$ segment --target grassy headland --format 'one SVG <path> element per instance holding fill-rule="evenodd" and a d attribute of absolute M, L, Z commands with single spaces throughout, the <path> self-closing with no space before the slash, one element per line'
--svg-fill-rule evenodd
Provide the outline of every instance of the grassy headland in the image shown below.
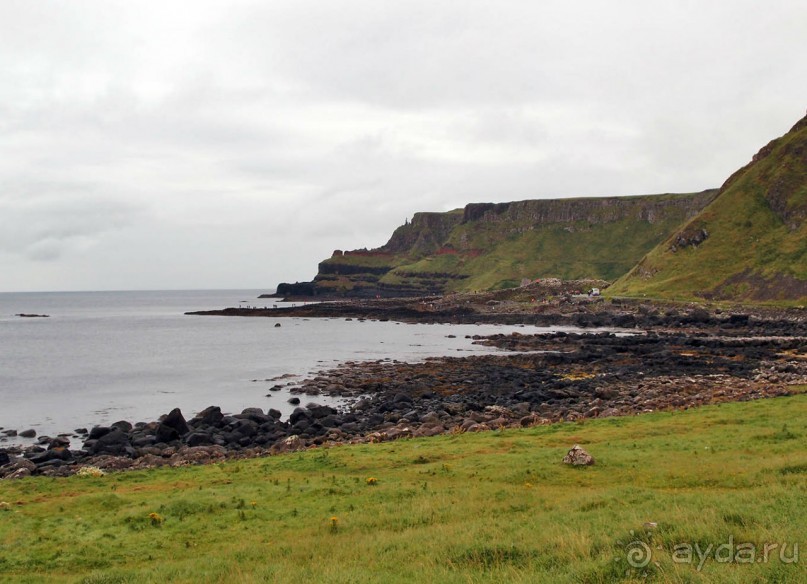
<path fill-rule="evenodd" d="M 523 279 L 555 277 L 567 279 L 592 278 L 612 281 L 624 274 L 657 244 L 666 238 L 713 199 L 714 190 L 700 193 L 598 198 L 581 198 L 469 204 L 463 209 L 442 213 L 416 213 L 412 221 L 396 229 L 388 243 L 375 250 L 339 251 L 319 264 L 318 273 L 313 282 L 295 285 L 283 284 L 278 289 L 279 294 L 291 296 L 311 295 L 368 297 L 381 296 L 414 296 L 427 294 L 508 288 L 518 286 Z"/>
<path fill-rule="evenodd" d="M 613 285 L 608 293 L 613 295 L 686 300 L 729 300 L 788 306 L 804 306 L 807 302 L 807 163 L 807 117 L 786 134 L 764 147 L 747 166 L 739 170 L 726 181 L 717 198 L 698 215 L 650 252 L 637 266 Z"/>
<path fill-rule="evenodd" d="M 97 478 L 33 478 L 0 482 L 0 580 L 19 582 L 420 582 L 599 582 L 630 581 L 685 582 L 804 582 L 807 578 L 807 558 L 792 563 L 794 544 L 807 547 L 807 459 L 807 395 L 801 395 L 672 412 L 500 431 L 311 450 L 295 454 L 210 465 L 120 473 Z M 749 543 L 760 561 L 765 544 L 787 544 L 783 562 L 779 548 L 769 551 L 767 561 L 720 563 L 715 556 L 718 545 L 747 561 Z M 575 468 L 560 464 L 566 450 L 578 442 L 597 459 L 595 466 Z M 673 560 L 676 546 L 697 544 L 706 557 L 703 562 L 694 551 L 690 563 Z M 643 568 L 630 567 L 627 548 L 652 551 L 652 561 Z"/>

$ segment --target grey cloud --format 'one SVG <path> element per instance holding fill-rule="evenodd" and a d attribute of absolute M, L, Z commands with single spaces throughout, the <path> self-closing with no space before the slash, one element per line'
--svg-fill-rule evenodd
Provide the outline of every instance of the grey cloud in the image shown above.
<path fill-rule="evenodd" d="M 629 1 L 617 5 L 585 0 L 576 3 L 500 1 L 378 3 L 374 0 L 252 2 L 128 2 L 114 0 L 62 3 L 10 0 L 0 4 L 0 246 L 0 268 L 15 288 L 202 287 L 270 286 L 280 280 L 309 278 L 332 249 L 382 245 L 395 227 L 416 211 L 453 209 L 468 202 L 696 190 L 716 186 L 766 142 L 787 130 L 804 112 L 803 38 L 807 37 L 807 8 L 797 0 L 770 3 L 762 10 L 751 0 L 692 3 Z"/>
<path fill-rule="evenodd" d="M 133 224 L 141 210 L 132 202 L 110 200 L 85 191 L 92 189 L 84 185 L 63 185 L 32 182 L 20 189 L 6 185 L 0 198 L 0 250 L 25 257 L 35 261 L 52 261 L 73 253 L 82 253 L 101 242 L 106 233 L 125 228 Z"/>

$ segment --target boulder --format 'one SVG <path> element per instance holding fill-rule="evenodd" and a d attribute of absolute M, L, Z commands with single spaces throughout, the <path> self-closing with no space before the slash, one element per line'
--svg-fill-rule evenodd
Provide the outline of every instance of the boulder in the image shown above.
<path fill-rule="evenodd" d="M 14 470 L 5 476 L 6 479 L 16 479 L 23 478 L 31 476 L 32 471 L 26 468 L 19 468 Z"/>
<path fill-rule="evenodd" d="M 446 430 L 444 426 L 439 424 L 433 425 L 426 425 L 422 426 L 416 430 L 413 434 L 414 437 L 428 437 L 438 435 L 444 433 Z"/>
<path fill-rule="evenodd" d="M 110 432 L 104 435 L 93 443 L 91 449 L 91 454 L 99 454 L 103 453 L 119 455 L 124 452 L 127 447 L 131 447 L 128 435 L 119 429 L 115 428 Z"/>
<path fill-rule="evenodd" d="M 112 428 L 117 428 L 124 432 L 129 432 L 134 428 L 130 422 L 123 420 L 121 420 L 116 422 L 111 425 Z"/>
<path fill-rule="evenodd" d="M 162 443 L 167 444 L 175 440 L 180 439 L 180 434 L 175 428 L 164 423 L 160 423 L 156 431 L 155 435 L 157 443 Z"/>
<path fill-rule="evenodd" d="M 425 424 L 432 424 L 440 422 L 440 416 L 432 411 L 427 413 L 420 417 L 420 421 Z"/>
<path fill-rule="evenodd" d="M 133 436 L 131 442 L 133 447 L 139 448 L 143 448 L 153 446 L 157 441 L 156 437 L 152 435 L 137 435 Z"/>
<path fill-rule="evenodd" d="M 113 430 L 109 427 L 99 426 L 95 426 L 89 431 L 88 439 L 92 440 L 96 440 L 107 434 Z"/>
<path fill-rule="evenodd" d="M 289 423 L 293 425 L 302 419 L 311 418 L 311 413 L 303 408 L 296 407 L 289 417 Z"/>
<path fill-rule="evenodd" d="M 314 418 L 319 419 L 325 418 L 332 415 L 336 414 L 337 410 L 329 406 L 325 406 L 313 403 L 306 405 L 307 409 L 311 414 Z"/>
<path fill-rule="evenodd" d="M 271 451 L 274 454 L 278 454 L 288 452 L 293 452 L 304 448 L 304 444 L 298 435 L 292 435 L 276 443 L 272 446 Z"/>
<path fill-rule="evenodd" d="M 188 435 L 185 440 L 186 444 L 190 447 L 196 447 L 204 445 L 208 445 L 212 444 L 212 440 L 211 435 L 205 432 L 200 431 L 196 431 Z"/>
<path fill-rule="evenodd" d="M 48 447 L 49 449 L 69 447 L 70 443 L 69 438 L 62 436 L 58 436 L 49 440 Z"/>
<path fill-rule="evenodd" d="M 236 424 L 234 426 L 233 430 L 239 433 L 245 437 L 250 437 L 256 435 L 259 427 L 257 423 L 251 420 L 247 419 L 242 419 Z"/>
<path fill-rule="evenodd" d="M 216 426 L 221 423 L 224 417 L 221 411 L 221 408 L 217 406 L 209 406 L 197 414 L 193 420 L 198 427 L 198 425 L 211 426 Z"/>
<path fill-rule="evenodd" d="M 240 414 L 233 416 L 237 419 L 242 420 L 248 420 L 260 425 L 274 419 L 266 414 L 264 414 L 260 408 L 248 408 Z"/>
<path fill-rule="evenodd" d="M 593 465 L 595 462 L 594 458 L 579 445 L 574 445 L 563 459 L 562 463 L 577 466 Z"/>
<path fill-rule="evenodd" d="M 190 429 L 186 421 L 179 408 L 175 408 L 161 420 L 163 425 L 173 429 L 181 436 L 188 433 Z"/>
<path fill-rule="evenodd" d="M 23 431 L 19 432 L 19 436 L 21 437 L 28 438 L 32 438 L 36 437 L 37 433 L 34 429 L 28 429 Z"/>
<path fill-rule="evenodd" d="M 56 460 L 63 461 L 71 460 L 73 458 L 72 454 L 67 448 L 57 447 L 31 457 L 29 460 L 38 466 L 46 464 Z"/>

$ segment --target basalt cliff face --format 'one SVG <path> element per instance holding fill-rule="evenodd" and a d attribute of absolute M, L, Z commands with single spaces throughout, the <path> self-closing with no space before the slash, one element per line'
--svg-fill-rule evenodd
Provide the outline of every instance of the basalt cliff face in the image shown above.
<path fill-rule="evenodd" d="M 397 228 L 384 246 L 373 250 L 335 251 L 332 257 L 320 263 L 317 275 L 311 282 L 279 284 L 277 296 L 372 297 L 400 297 L 513 287 L 525 280 L 552 277 L 567 279 L 591 278 L 613 281 L 628 271 L 648 252 L 696 215 L 715 198 L 716 189 L 699 193 L 621 197 L 533 200 L 504 203 L 472 203 L 461 209 L 443 213 L 416 213 L 412 220 Z"/>
<path fill-rule="evenodd" d="M 807 115 L 786 134 L 763 147 L 746 166 L 735 172 L 724 184 L 713 202 L 654 249 L 632 270 L 612 287 L 611 293 L 630 296 L 695 300 L 702 299 L 773 303 L 788 305 L 807 305 Z"/>

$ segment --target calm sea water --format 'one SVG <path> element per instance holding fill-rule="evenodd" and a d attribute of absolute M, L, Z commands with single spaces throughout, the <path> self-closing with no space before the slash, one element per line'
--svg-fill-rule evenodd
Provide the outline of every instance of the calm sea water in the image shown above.
<path fill-rule="evenodd" d="M 30 428 L 49 435 L 124 419 L 132 422 L 153 420 L 179 406 L 187 418 L 209 405 L 218 405 L 226 412 L 239 412 L 246 407 L 276 408 L 287 414 L 294 408 L 286 403 L 289 393 L 267 391 L 279 381 L 265 381 L 287 374 L 304 376 L 350 360 L 398 359 L 412 361 L 428 357 L 492 351 L 487 348 L 475 346 L 464 335 L 515 331 L 529 332 L 541 329 L 488 325 L 417 325 L 337 319 L 253 318 L 186 316 L 183 312 L 249 304 L 262 306 L 272 301 L 257 300 L 258 290 L 192 291 L 55 293 L 0 293 L 0 428 L 22 430 Z M 19 318 L 18 313 L 48 314 L 51 318 Z M 317 395 L 312 401 L 328 403 L 327 399 Z M 5 442 L 26 443 L 21 438 Z"/>

